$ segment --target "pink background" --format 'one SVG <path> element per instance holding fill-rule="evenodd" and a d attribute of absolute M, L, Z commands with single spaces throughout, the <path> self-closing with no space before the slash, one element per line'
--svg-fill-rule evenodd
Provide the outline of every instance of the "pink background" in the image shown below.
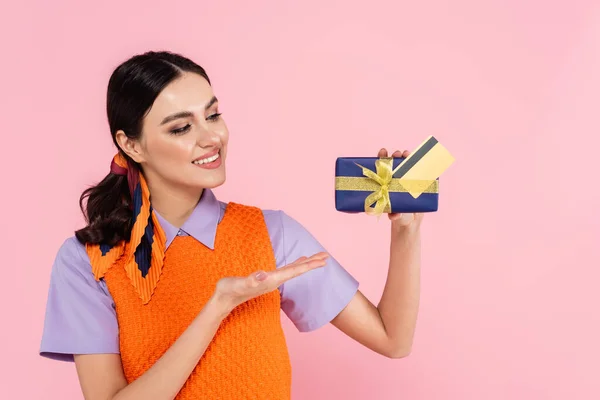
<path fill-rule="evenodd" d="M 186 54 L 208 69 L 231 132 L 227 184 L 215 192 L 222 199 L 282 209 L 302 222 L 361 283 L 361 290 L 377 304 L 387 275 L 388 221 L 335 212 L 333 199 L 333 167 L 336 156 L 374 156 L 379 148 L 412 149 L 431 133 L 455 155 L 457 161 L 442 177 L 440 212 L 426 217 L 423 229 L 422 303 L 413 354 L 407 359 L 389 360 L 370 352 L 329 326 L 310 334 L 300 334 L 284 319 L 294 370 L 294 399 L 600 399 L 600 335 L 598 246 L 600 225 L 597 173 L 600 89 L 600 5 L 591 1 L 432 1 L 422 2 L 304 1 L 155 2 L 12 2 L 0 12 L 2 40 L 2 219 L 3 276 L 0 281 L 1 347 L 0 397 L 26 399 L 81 399 L 74 365 L 43 360 L 38 354 L 51 263 L 61 242 L 83 223 L 77 204 L 80 191 L 106 174 L 113 151 L 105 118 L 105 88 L 111 70 L 129 55 L 150 49 L 169 49 Z"/>

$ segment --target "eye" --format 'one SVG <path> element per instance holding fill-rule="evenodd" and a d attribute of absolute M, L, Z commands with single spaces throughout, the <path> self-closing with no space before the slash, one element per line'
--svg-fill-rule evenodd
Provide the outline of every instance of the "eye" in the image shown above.
<path fill-rule="evenodd" d="M 207 117 L 207 120 L 212 122 L 217 121 L 220 119 L 221 113 L 216 113 Z"/>
<path fill-rule="evenodd" d="M 188 131 L 191 127 L 191 125 L 189 124 L 187 124 L 183 127 L 170 130 L 170 133 L 175 135 L 180 134 L 182 134 Z"/>

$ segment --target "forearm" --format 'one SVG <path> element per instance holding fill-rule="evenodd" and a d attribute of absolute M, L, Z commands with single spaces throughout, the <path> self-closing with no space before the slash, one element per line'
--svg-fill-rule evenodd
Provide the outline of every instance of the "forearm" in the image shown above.
<path fill-rule="evenodd" d="M 385 329 L 388 340 L 389 352 L 395 356 L 407 355 L 411 349 L 418 314 L 420 291 L 420 262 L 421 242 L 419 226 L 397 227 L 392 224 L 392 235 L 390 247 L 390 262 L 386 284 L 378 307 Z"/>
<path fill-rule="evenodd" d="M 173 399 L 187 380 L 201 358 L 217 331 L 221 323 L 228 313 L 227 311 L 216 299 L 212 298 L 183 333 L 153 366 L 136 380 L 121 390 L 114 396 L 112 400 L 145 399 Z"/>

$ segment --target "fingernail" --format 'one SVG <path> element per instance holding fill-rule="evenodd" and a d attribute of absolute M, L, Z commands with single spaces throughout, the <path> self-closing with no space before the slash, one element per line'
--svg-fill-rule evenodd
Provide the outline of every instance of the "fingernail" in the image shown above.
<path fill-rule="evenodd" d="M 258 281 L 262 281 L 266 279 L 267 275 L 266 273 L 261 271 L 256 274 L 255 273 L 255 277 Z"/>

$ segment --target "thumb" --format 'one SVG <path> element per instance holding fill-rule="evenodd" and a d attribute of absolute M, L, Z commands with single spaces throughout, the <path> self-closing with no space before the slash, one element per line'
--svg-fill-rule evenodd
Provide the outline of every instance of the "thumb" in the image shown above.
<path fill-rule="evenodd" d="M 268 274 L 265 271 L 261 270 L 254 273 L 253 273 L 246 278 L 246 286 L 249 288 L 255 288 L 257 287 L 268 278 Z"/>
<path fill-rule="evenodd" d="M 267 279 L 268 275 L 266 272 L 261 270 L 254 274 L 256 281 L 261 282 Z"/>

